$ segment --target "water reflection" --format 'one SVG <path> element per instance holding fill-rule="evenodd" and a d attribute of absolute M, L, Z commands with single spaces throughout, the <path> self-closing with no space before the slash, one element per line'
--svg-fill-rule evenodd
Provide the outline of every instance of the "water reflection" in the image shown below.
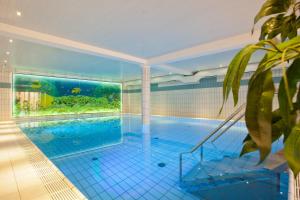
<path fill-rule="evenodd" d="M 53 121 L 49 122 L 39 122 L 22 124 L 21 127 L 24 133 L 50 158 L 57 157 L 80 152 L 109 146 L 122 143 L 123 137 L 121 126 L 121 121 L 120 117 L 107 117 L 102 118 L 98 118 L 82 120 L 83 119 L 77 120 Z"/>

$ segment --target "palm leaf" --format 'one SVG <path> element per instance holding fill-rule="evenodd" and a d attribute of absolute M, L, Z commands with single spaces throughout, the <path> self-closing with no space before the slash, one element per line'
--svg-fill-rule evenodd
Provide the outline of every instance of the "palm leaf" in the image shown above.
<path fill-rule="evenodd" d="M 284 18 L 283 19 L 283 25 L 281 29 L 281 40 L 284 41 L 288 38 L 291 39 L 297 36 L 296 19 L 296 15 L 294 14 L 290 14 L 292 15 L 287 16 Z"/>
<path fill-rule="evenodd" d="M 285 157 L 287 160 L 290 167 L 294 173 L 295 177 L 297 176 L 300 171 L 300 123 L 298 123 L 292 130 L 287 139 L 285 143 L 284 151 L 285 155 Z"/>
<path fill-rule="evenodd" d="M 272 142 L 273 142 L 279 139 L 286 129 L 285 124 L 282 118 L 281 118 L 279 109 L 278 109 L 272 112 Z M 243 142 L 243 147 L 241 151 L 240 156 L 242 156 L 245 154 L 259 150 L 258 146 L 256 144 L 252 139 L 249 133 L 245 138 Z"/>
<path fill-rule="evenodd" d="M 255 24 L 262 18 L 266 16 L 287 12 L 288 8 L 289 10 L 290 5 L 294 3 L 296 1 L 294 0 L 266 0 L 266 1 L 263 5 L 260 10 L 255 17 L 254 21 L 254 25 Z"/>
<path fill-rule="evenodd" d="M 253 78 L 250 79 L 247 97 L 247 103 L 245 117 L 247 127 L 249 131 L 250 136 L 257 146 L 260 151 L 260 161 L 263 161 L 269 153 L 271 148 L 272 136 L 272 130 L 271 126 L 272 116 L 272 102 L 274 94 L 274 85 L 272 77 L 272 72 L 269 70 L 259 74 Z"/>
<path fill-rule="evenodd" d="M 279 34 L 280 34 L 282 30 L 282 26 L 284 17 L 284 14 L 280 14 L 274 17 L 269 18 L 262 26 L 261 31 L 260 40 L 271 39 L 275 37 Z"/>
<path fill-rule="evenodd" d="M 288 126 L 290 127 L 291 125 L 290 120 L 291 122 L 290 115 L 293 108 L 291 108 L 289 103 L 287 102 L 291 102 L 293 97 L 296 95 L 297 89 L 297 84 L 300 80 L 300 59 L 296 59 L 292 64 L 287 70 L 286 74 L 287 76 L 288 86 L 288 90 L 290 90 L 286 92 L 285 85 L 283 78 L 282 79 L 279 86 L 278 96 L 278 100 L 279 102 L 281 115 Z M 287 92 L 288 92 L 290 95 L 290 100 Z"/>

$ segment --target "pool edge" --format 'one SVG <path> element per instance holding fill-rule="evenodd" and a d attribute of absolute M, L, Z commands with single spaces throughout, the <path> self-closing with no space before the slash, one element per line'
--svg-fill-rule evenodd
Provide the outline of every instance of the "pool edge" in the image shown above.
<path fill-rule="evenodd" d="M 19 193 L 19 198 L 24 198 L 25 195 L 38 195 L 34 193 L 38 190 L 35 190 L 35 186 L 39 187 L 41 194 L 50 199 L 72 199 L 85 200 L 87 199 L 71 182 L 43 153 L 26 135 L 18 126 L 15 122 L 0 123 L 0 137 L 4 138 L 0 142 L 5 142 L 5 137 L 12 138 L 6 141 L 11 147 L 7 149 L 3 148 L 2 151 L 7 153 L 6 159 L 8 160 L 7 165 L 10 163 L 12 166 L 12 170 L 15 180 L 17 189 L 16 193 Z M 13 158 L 12 154 L 16 154 L 16 152 L 20 155 L 19 158 Z M 35 185 L 31 184 L 35 180 Z M 27 187 L 27 185 L 32 185 L 32 187 Z"/>

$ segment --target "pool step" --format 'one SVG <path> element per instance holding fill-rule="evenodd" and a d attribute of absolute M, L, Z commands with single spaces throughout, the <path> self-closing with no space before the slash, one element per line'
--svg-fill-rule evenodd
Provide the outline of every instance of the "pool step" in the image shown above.
<path fill-rule="evenodd" d="M 257 165 L 257 158 L 255 157 L 250 156 L 246 156 L 242 158 L 238 158 L 225 156 L 223 159 L 214 160 L 201 162 L 199 163 L 194 167 L 183 177 L 183 181 L 186 182 L 192 182 L 211 177 L 221 177 L 225 175 L 232 174 L 238 174 L 250 171 L 261 169 L 262 167 Z"/>
<path fill-rule="evenodd" d="M 211 175 L 200 177 L 202 178 L 198 177 L 192 180 L 193 179 L 187 180 L 183 180 L 181 185 L 183 188 L 196 189 L 204 188 L 206 189 L 224 185 L 229 184 L 235 184 L 241 182 L 245 183 L 248 182 L 260 180 L 267 180 L 272 177 L 274 177 L 274 173 L 272 171 L 265 169 L 258 169 L 251 171 L 243 172 L 237 173 L 239 172 L 233 173 L 226 173 L 214 176 L 209 176 Z"/>
<path fill-rule="evenodd" d="M 249 155 L 241 157 L 226 156 L 221 159 L 217 159 L 213 160 L 200 162 L 187 173 L 183 178 L 181 183 L 181 187 L 188 192 L 205 199 L 219 199 L 213 196 L 212 190 L 219 194 L 222 189 L 229 199 L 230 194 L 226 191 L 234 188 L 239 188 L 245 192 L 248 192 L 247 189 L 255 191 L 258 185 L 264 187 L 268 190 L 274 190 L 271 199 L 282 199 L 280 194 L 279 189 L 287 186 L 281 186 L 278 177 L 278 172 L 282 172 L 285 168 L 285 162 L 282 158 L 282 153 L 280 152 L 270 156 L 266 161 L 258 165 L 258 157 Z M 250 199 L 257 195 L 254 191 L 254 194 L 249 194 Z"/>
<path fill-rule="evenodd" d="M 212 160 L 208 161 L 200 162 L 187 173 L 183 178 L 183 182 L 191 182 L 196 181 L 210 177 L 221 177 L 225 175 L 232 175 L 246 173 L 263 169 L 267 169 L 274 172 L 282 172 L 286 167 L 286 161 L 283 155 L 283 151 L 281 150 L 271 155 L 262 163 L 258 165 L 259 160 L 258 156 L 248 155 L 242 157 L 230 156 L 225 156 L 221 159 Z"/>
<path fill-rule="evenodd" d="M 229 178 L 225 176 L 221 179 L 213 181 L 213 183 L 207 183 L 206 186 L 202 180 L 202 184 L 186 187 L 185 190 L 189 193 L 202 199 L 216 200 L 223 199 L 240 199 L 247 200 L 262 199 L 275 200 L 287 200 L 287 196 L 286 192 L 289 184 L 282 184 L 270 170 L 258 170 L 258 171 L 241 174 L 236 174 L 236 178 Z M 243 178 L 240 177 L 243 176 Z"/>

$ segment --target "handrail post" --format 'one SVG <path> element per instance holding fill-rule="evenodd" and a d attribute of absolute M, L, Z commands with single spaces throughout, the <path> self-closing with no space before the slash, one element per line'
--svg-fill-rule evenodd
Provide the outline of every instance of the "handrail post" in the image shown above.
<path fill-rule="evenodd" d="M 201 154 L 200 152 L 201 158 L 201 163 L 203 160 L 203 152 L 204 154 L 203 150 L 204 152 L 203 146 L 202 144 L 201 149 Z"/>
<path fill-rule="evenodd" d="M 180 154 L 179 158 L 180 156 L 179 161 L 179 178 L 181 184 L 182 181 L 182 155 L 184 154 Z"/>

